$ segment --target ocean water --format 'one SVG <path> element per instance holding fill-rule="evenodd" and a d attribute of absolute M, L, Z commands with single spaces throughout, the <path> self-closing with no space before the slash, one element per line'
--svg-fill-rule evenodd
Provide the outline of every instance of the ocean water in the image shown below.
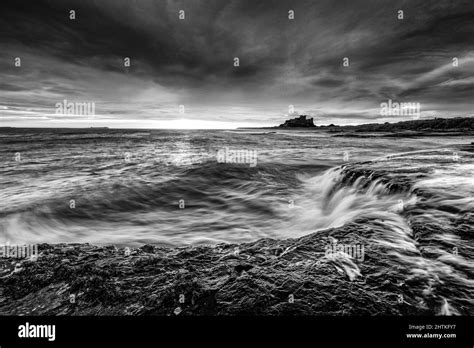
<path fill-rule="evenodd" d="M 403 217 L 395 212 L 401 200 L 407 205 L 417 200 L 407 192 L 389 193 L 384 185 L 376 182 L 368 189 L 359 189 L 356 183 L 341 185 L 343 179 L 342 168 L 369 161 L 392 176 L 402 168 L 413 167 L 414 186 L 427 187 L 437 193 L 438 206 L 448 202 L 462 210 L 473 211 L 473 161 L 469 152 L 463 152 L 458 146 L 474 140 L 460 137 L 391 138 L 387 137 L 335 137 L 323 132 L 303 131 L 262 131 L 258 130 L 214 131 L 116 130 L 91 128 L 82 130 L 24 129 L 3 129 L 0 133 L 0 243 L 46 243 L 73 242 L 135 246 L 147 243 L 175 246 L 224 242 L 244 242 L 266 237 L 275 238 L 293 238 L 324 229 L 341 226 L 362 217 L 378 216 L 401 230 L 407 228 Z M 256 164 L 244 157 L 242 163 L 232 163 L 232 157 L 218 157 L 227 148 L 228 153 L 235 150 L 255 156 Z M 437 218 L 427 208 L 422 213 L 433 219 Z M 423 171 L 423 178 L 415 179 Z"/>

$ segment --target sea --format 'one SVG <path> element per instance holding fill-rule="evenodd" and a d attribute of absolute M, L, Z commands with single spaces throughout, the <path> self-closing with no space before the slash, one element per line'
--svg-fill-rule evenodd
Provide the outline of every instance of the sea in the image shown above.
<path fill-rule="evenodd" d="M 378 216 L 404 229 L 403 217 L 393 213 L 400 204 L 417 205 L 412 191 L 418 187 L 426 187 L 436 193 L 436 204 L 455 206 L 458 212 L 474 212 L 474 164 L 472 152 L 462 151 L 462 146 L 474 141 L 474 137 L 444 136 L 408 137 L 387 137 L 368 134 L 351 138 L 320 131 L 294 130 L 130 130 L 98 128 L 82 129 L 25 129 L 5 128 L 0 130 L 0 243 L 82 243 L 139 246 L 145 244 L 176 246 L 203 244 L 248 242 L 263 238 L 294 238 L 325 229 L 338 227 L 362 217 Z M 413 181 L 406 192 L 386 193 L 384 185 L 375 183 L 370 190 L 358 189 L 357 184 L 341 185 L 344 167 L 370 162 L 389 176 L 409 167 Z M 435 220 L 440 217 L 433 215 L 425 217 Z M 435 214 L 426 210 L 419 214 Z"/>

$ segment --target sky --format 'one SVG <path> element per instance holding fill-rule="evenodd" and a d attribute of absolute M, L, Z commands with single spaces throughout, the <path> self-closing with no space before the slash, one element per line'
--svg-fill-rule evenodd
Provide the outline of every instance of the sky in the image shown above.
<path fill-rule="evenodd" d="M 0 126 L 31 127 L 80 127 L 103 126 L 125 128 L 222 128 L 274 126 L 301 113 L 313 117 L 316 125 L 409 121 L 413 116 L 380 115 L 381 104 L 388 101 L 420 103 L 420 118 L 474 116 L 474 1 L 378 0 L 126 0 L 1 0 L 0 5 Z M 94 112 L 87 114 L 76 106 L 82 103 L 94 106 Z M 126 66 L 126 58 L 130 58 L 130 66 Z"/>

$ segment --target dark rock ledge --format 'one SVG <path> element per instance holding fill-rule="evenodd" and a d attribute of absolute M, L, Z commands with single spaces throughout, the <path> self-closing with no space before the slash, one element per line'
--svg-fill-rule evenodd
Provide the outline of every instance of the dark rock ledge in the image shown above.
<path fill-rule="evenodd" d="M 368 246 L 373 233 L 359 221 L 340 228 L 319 232 L 296 239 L 280 240 L 265 239 L 239 245 L 221 244 L 213 246 L 173 248 L 156 247 L 148 245 L 133 250 L 127 257 L 123 248 L 94 246 L 87 244 L 74 244 L 40 245 L 38 261 L 23 261 L 0 258 L 0 315 L 294 315 L 375 315 L 430 314 L 441 304 L 428 302 L 425 306 L 414 305 L 418 300 L 415 295 L 406 295 L 403 304 L 396 301 L 401 289 L 400 280 L 407 271 L 393 265 L 384 249 L 372 250 L 366 246 L 364 261 L 357 264 L 361 272 L 351 281 L 346 269 L 351 269 L 350 260 L 325 258 L 325 246 L 336 238 L 340 244 L 360 243 Z M 409 281 L 404 283 L 404 294 L 410 286 Z M 75 295 L 75 303 L 71 303 L 69 295 Z"/>

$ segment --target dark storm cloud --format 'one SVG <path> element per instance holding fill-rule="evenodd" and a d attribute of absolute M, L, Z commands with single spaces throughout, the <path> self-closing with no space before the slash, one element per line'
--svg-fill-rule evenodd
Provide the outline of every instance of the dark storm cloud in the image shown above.
<path fill-rule="evenodd" d="M 387 98 L 412 100 L 432 105 L 443 104 L 444 109 L 451 103 L 469 105 L 473 90 L 474 44 L 474 4 L 471 0 L 430 2 L 418 0 L 402 1 L 356 0 L 325 1 L 291 0 L 233 1 L 189 0 L 185 1 L 119 0 L 3 0 L 0 5 L 0 42 L 4 48 L 0 54 L 1 91 L 5 91 L 9 100 L 47 104 L 45 100 L 56 100 L 66 96 L 92 96 L 105 102 L 135 98 L 143 104 L 158 89 L 160 95 L 192 103 L 245 103 L 256 106 L 275 103 L 311 105 L 318 104 L 336 114 L 337 107 L 358 109 L 354 117 L 373 118 L 373 114 L 363 116 L 363 110 L 374 109 Z M 25 66 L 20 73 L 12 68 L 12 58 L 21 55 Z M 123 57 L 131 57 L 131 68 L 123 68 Z M 343 56 L 350 59 L 350 67 L 342 67 Z M 295 20 L 288 20 L 288 10 L 295 10 Z M 76 10 L 76 20 L 69 20 L 70 9 Z M 178 10 L 185 10 L 185 21 L 178 18 Z M 453 56 L 459 58 L 459 67 L 452 67 Z M 404 20 L 398 20 L 396 12 L 404 10 Z M 240 59 L 240 67 L 234 67 L 234 56 Z M 109 110 L 109 114 L 118 114 L 119 110 Z M 151 90 L 145 97 L 140 91 Z"/>
<path fill-rule="evenodd" d="M 22 87 L 17 85 L 7 84 L 9 83 L 4 83 L 0 82 L 0 91 L 19 91 L 26 90 Z"/>
<path fill-rule="evenodd" d="M 338 87 L 344 84 L 345 80 L 344 78 L 339 79 L 333 78 L 326 78 L 322 77 L 324 78 L 317 79 L 310 83 L 313 84 L 311 85 L 325 87 L 329 88 L 334 87 Z"/>

